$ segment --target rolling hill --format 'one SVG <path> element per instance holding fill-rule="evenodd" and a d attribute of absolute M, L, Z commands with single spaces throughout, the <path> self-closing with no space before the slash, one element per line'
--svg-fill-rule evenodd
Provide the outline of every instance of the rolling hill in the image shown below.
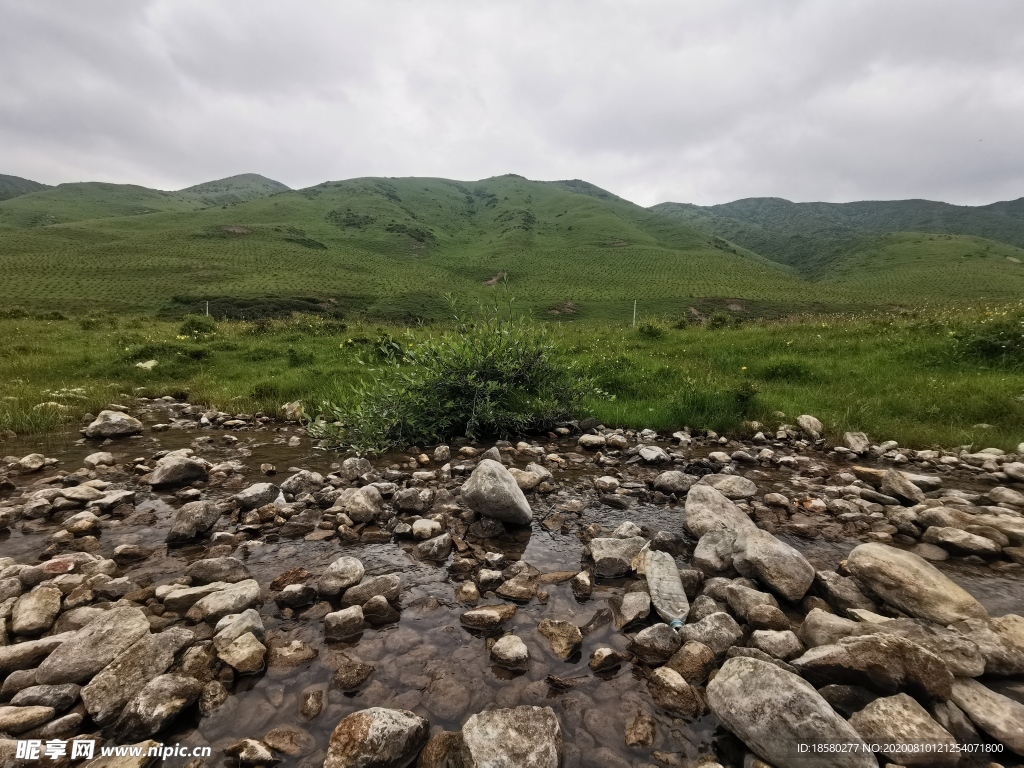
<path fill-rule="evenodd" d="M 40 191 L 48 188 L 48 185 L 43 184 L 16 176 L 0 174 L 0 201 L 6 200 L 12 198 L 32 192 Z"/>
<path fill-rule="evenodd" d="M 878 239 L 882 235 L 900 232 L 913 232 L 982 238 L 1020 248 L 1024 247 L 1024 199 L 974 207 L 922 200 L 870 201 L 847 203 L 796 203 L 777 198 L 751 198 L 707 207 L 681 203 L 662 203 L 650 209 L 702 231 L 742 246 L 776 262 L 790 266 L 807 276 L 823 277 L 849 259 L 856 263 L 856 254 L 900 245 L 905 241 Z"/>
<path fill-rule="evenodd" d="M 82 313 L 100 309 L 173 315 L 210 308 L 217 315 L 249 318 L 298 309 L 405 323 L 447 316 L 446 293 L 470 302 L 492 302 L 505 282 L 519 304 L 543 318 L 628 323 L 636 298 L 641 316 L 677 317 L 723 309 L 748 316 L 915 305 L 934 301 L 1015 300 L 1024 290 L 1024 249 L 975 235 L 865 232 L 848 212 L 795 208 L 800 223 L 783 225 L 795 204 L 766 204 L 771 226 L 735 215 L 672 204 L 645 209 L 582 180 L 541 182 L 510 174 L 474 182 L 427 178 L 365 178 L 329 182 L 294 191 L 261 176 L 245 175 L 172 192 L 98 183 L 60 185 L 0 202 L 0 307 Z M 793 241 L 832 238 L 845 244 L 814 272 L 778 244 L 777 230 L 787 232 Z M 1005 229 L 988 233 L 1008 237 L 1020 223 L 1012 203 L 983 212 Z M 920 223 L 922 213 L 904 212 L 907 223 Z M 881 221 L 884 217 L 870 208 L 861 218 Z"/>

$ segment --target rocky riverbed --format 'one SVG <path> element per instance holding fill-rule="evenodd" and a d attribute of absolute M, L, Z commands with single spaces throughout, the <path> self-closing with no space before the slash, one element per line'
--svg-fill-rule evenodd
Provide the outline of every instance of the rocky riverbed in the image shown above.
<path fill-rule="evenodd" d="M 853 433 L 831 446 L 812 417 L 741 442 L 709 433 L 613 431 L 592 423 L 568 424 L 543 439 L 419 448 L 370 460 L 318 450 L 299 424 L 260 415 L 217 413 L 166 398 L 115 406 L 84 423 L 82 435 L 6 441 L 0 472 L 0 765 L 18 765 L 17 742 L 92 739 L 99 745 L 159 743 L 211 748 L 209 758 L 167 758 L 164 765 L 401 766 L 726 766 L 1023 765 L 1024 723 L 1024 457 L 995 450 L 911 451 Z M 71 760 L 69 755 L 22 764 L 140 766 L 148 759 Z M 858 744 L 854 752 L 798 752 L 798 744 Z M 914 751 L 867 754 L 864 743 L 919 745 Z"/>

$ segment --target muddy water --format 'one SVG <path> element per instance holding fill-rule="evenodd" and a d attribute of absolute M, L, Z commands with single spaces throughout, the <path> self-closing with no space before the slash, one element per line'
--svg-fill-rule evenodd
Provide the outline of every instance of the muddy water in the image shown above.
<path fill-rule="evenodd" d="M 303 756 L 282 758 L 281 766 L 321 766 L 331 731 L 341 718 L 365 707 L 380 706 L 411 710 L 429 719 L 432 729 L 458 730 L 467 717 L 488 707 L 512 707 L 524 704 L 553 707 L 562 725 L 569 764 L 591 766 L 687 765 L 705 753 L 731 754 L 735 746 L 711 715 L 689 721 L 669 716 L 653 704 L 638 668 L 622 667 L 617 673 L 595 676 L 586 665 L 591 652 L 602 645 L 625 651 L 629 637 L 606 624 L 585 637 L 581 655 L 564 662 L 554 658 L 535 628 L 543 618 L 567 620 L 582 626 L 630 586 L 627 580 L 597 585 L 591 599 L 577 603 L 567 583 L 543 585 L 547 598 L 521 605 L 514 619 L 503 628 L 522 637 L 533 660 L 527 673 L 511 673 L 489 663 L 485 637 L 464 630 L 458 617 L 467 609 L 453 599 L 455 584 L 444 567 L 419 561 L 399 544 L 341 544 L 337 539 L 324 542 L 288 541 L 246 542 L 235 551 L 263 587 L 285 570 L 302 566 L 316 575 L 341 554 L 360 558 L 369 575 L 400 572 L 404 581 L 400 622 L 366 632 L 353 643 L 325 643 L 321 608 L 314 607 L 285 619 L 271 601 L 261 609 L 268 636 L 306 642 L 319 651 L 316 659 L 292 668 L 272 668 L 262 675 L 238 678 L 232 688 L 233 696 L 210 716 L 177 723 L 174 731 L 157 737 L 166 742 L 213 747 L 209 765 L 225 765 L 222 750 L 242 737 L 260 738 L 276 726 L 293 726 L 309 732 L 314 747 Z M 244 483 L 204 490 L 204 498 L 227 497 L 249 483 L 267 480 L 256 471 L 262 462 L 277 465 L 279 483 L 293 466 L 328 473 L 339 456 L 313 449 L 305 437 L 299 446 L 288 446 L 286 433 L 236 433 L 238 444 L 225 444 L 222 432 L 172 431 L 109 445 L 119 463 L 162 450 L 189 447 L 211 462 L 239 459 L 249 468 Z M 137 511 L 152 513 L 136 525 L 110 520 L 101 537 L 105 556 L 123 542 L 157 546 L 157 552 L 145 562 L 121 570 L 138 583 L 164 583 L 180 576 L 188 562 L 205 556 L 204 546 L 165 550 L 162 545 L 178 502 L 171 494 L 138 493 Z M 488 542 L 487 550 L 503 552 L 509 561 L 523 559 L 544 572 L 579 570 L 584 546 L 575 534 L 550 533 L 536 522 L 531 529 Z M 993 614 L 1024 613 L 1024 578 L 952 560 L 938 566 L 978 598 Z M 624 511 L 595 503 L 579 517 L 583 525 L 596 521 L 609 530 L 627 519 L 647 528 L 685 535 L 681 506 L 637 504 Z M 4 446 L 4 453 L 18 455 L 37 451 L 61 460 L 60 467 L 73 472 L 96 446 L 77 443 L 75 434 Z M 810 540 L 784 534 L 779 536 L 803 552 L 816 568 L 834 568 L 859 541 Z M 344 693 L 331 686 L 335 657 L 344 652 L 376 667 L 368 682 L 356 693 Z M 44 547 L 45 534 L 23 535 L 16 531 L 0 541 L 0 553 L 31 563 Z M 656 738 L 651 748 L 626 748 L 625 731 L 639 709 L 655 714 Z M 316 686 L 328 691 L 324 712 L 309 722 L 300 713 L 303 692 Z M 534 504 L 537 511 L 572 496 L 551 496 Z M 374 462 L 378 468 L 410 458 L 404 454 Z M 573 484 L 574 471 L 556 473 L 564 488 Z M 570 684 L 556 687 L 545 680 L 551 674 Z M 171 758 L 163 765 L 183 765 L 185 761 Z M 685 567 L 688 553 L 677 559 Z"/>

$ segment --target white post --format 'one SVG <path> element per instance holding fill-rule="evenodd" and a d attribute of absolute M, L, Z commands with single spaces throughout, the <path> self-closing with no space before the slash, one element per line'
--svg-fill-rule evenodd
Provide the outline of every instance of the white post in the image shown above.
<path fill-rule="evenodd" d="M 209 316 L 209 303 L 210 302 L 206 301 L 206 316 Z"/>
<path fill-rule="evenodd" d="M 634 300 L 634 307 L 633 316 L 632 327 L 635 328 L 636 322 L 637 300 Z"/>

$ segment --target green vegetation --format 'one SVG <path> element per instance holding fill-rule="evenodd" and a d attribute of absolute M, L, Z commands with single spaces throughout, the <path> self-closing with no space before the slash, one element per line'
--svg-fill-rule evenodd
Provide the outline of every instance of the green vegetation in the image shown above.
<path fill-rule="evenodd" d="M 456 437 L 508 437 L 546 431 L 581 414 L 583 399 L 593 392 L 579 366 L 561 355 L 547 328 L 515 315 L 510 307 L 504 312 L 499 309 L 472 320 L 456 316 L 456 328 L 437 336 L 426 336 L 403 349 L 388 337 L 372 349 L 385 363 L 376 375 L 354 387 L 346 386 L 323 402 L 311 429 L 313 434 L 326 440 L 328 444 L 375 451 L 412 444 L 435 444 Z"/>
<path fill-rule="evenodd" d="M 666 326 L 656 339 L 631 329 L 584 324 L 548 325 L 544 341 L 514 337 L 508 358 L 478 339 L 460 342 L 460 330 L 450 325 L 415 329 L 348 323 L 305 315 L 279 320 L 217 322 L 210 333 L 203 317 L 187 323 L 102 314 L 76 319 L 0 319 L 0 364 L 6 375 L 0 383 L 0 430 L 35 432 L 70 422 L 124 396 L 173 394 L 233 412 L 274 413 L 285 402 L 300 399 L 309 404 L 332 401 L 381 377 L 408 373 L 415 383 L 438 381 L 450 387 L 411 416 L 485 392 L 501 421 L 504 393 L 488 393 L 483 380 L 470 384 L 444 372 L 482 368 L 488 354 L 497 356 L 492 381 L 509 381 L 516 359 L 532 360 L 555 377 L 563 362 L 572 362 L 591 391 L 577 411 L 611 425 L 673 431 L 685 425 L 735 432 L 750 418 L 773 428 L 805 412 L 819 416 L 833 436 L 852 428 L 913 447 L 968 445 L 1014 448 L 1024 435 L 1024 377 L 1019 360 L 994 355 L 979 361 L 973 340 L 1000 333 L 1001 323 L 1023 309 L 1017 305 L 1007 310 L 933 311 L 811 317 L 783 322 L 756 322 L 715 330 L 699 325 L 680 330 Z M 451 433 L 463 430 L 465 424 L 452 422 Z M 151 371 L 136 365 L 157 360 Z"/>
<path fill-rule="evenodd" d="M 0 201 L 37 191 L 48 189 L 47 185 L 19 177 L 10 175 L 0 174 Z"/>
<path fill-rule="evenodd" d="M 1024 292 L 1024 251 L 1012 244 L 959 235 L 907 233 L 855 237 L 827 269 L 809 277 L 775 261 L 776 251 L 757 253 L 665 215 L 646 210 L 583 181 L 535 182 L 512 174 L 472 183 L 423 178 L 348 180 L 290 192 L 259 176 L 236 177 L 172 193 L 111 184 L 68 184 L 0 201 L 0 306 L 78 314 L 99 310 L 178 317 L 207 310 L 217 318 L 283 317 L 294 310 L 387 325 L 429 323 L 445 318 L 445 292 L 470 302 L 491 299 L 499 282 L 507 282 L 526 311 L 541 319 L 617 325 L 631 318 L 635 298 L 644 317 L 705 319 L 719 312 L 733 318 L 783 317 L 792 313 L 858 311 L 942 302 L 1012 301 Z M 1013 225 L 1015 208 L 985 215 Z"/>

